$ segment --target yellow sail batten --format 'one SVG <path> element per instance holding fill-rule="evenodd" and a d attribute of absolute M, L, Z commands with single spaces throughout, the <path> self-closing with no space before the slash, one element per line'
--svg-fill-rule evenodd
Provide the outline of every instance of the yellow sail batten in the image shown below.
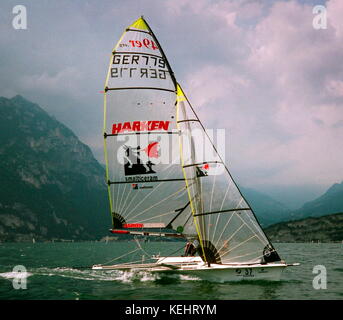
<path fill-rule="evenodd" d="M 105 164 L 106 182 L 106 184 L 109 179 L 109 173 L 108 158 L 107 149 L 106 138 L 104 138 L 104 152 Z M 104 125 L 103 132 L 105 135 L 106 131 L 106 120 L 107 102 L 107 96 L 105 91 L 104 96 Z M 110 210 L 111 216 L 113 211 L 112 202 L 110 191 L 110 186 L 108 186 L 108 193 L 110 206 Z"/>
<path fill-rule="evenodd" d="M 107 95 L 106 88 L 108 87 L 108 83 L 110 74 L 111 67 L 113 59 L 114 53 L 111 54 L 110 60 L 107 74 L 104 86 L 105 90 L 104 91 L 104 108 L 103 129 L 103 135 L 107 134 L 106 133 L 107 112 Z M 106 180 L 106 184 L 109 180 L 109 170 L 108 157 L 106 139 L 104 136 L 104 150 L 105 166 Z M 110 186 L 108 184 L 107 190 L 108 188 L 108 195 L 109 199 L 110 211 L 111 217 L 113 213 L 113 206 L 112 202 Z M 115 48 L 118 46 L 121 40 L 125 33 L 125 31 L 122 36 L 116 45 Z M 115 50 L 114 48 L 113 53 Z"/>

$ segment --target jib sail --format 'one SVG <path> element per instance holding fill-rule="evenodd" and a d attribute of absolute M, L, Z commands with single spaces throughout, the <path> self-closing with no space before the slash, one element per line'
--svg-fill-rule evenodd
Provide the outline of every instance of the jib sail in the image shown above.
<path fill-rule="evenodd" d="M 182 151 L 182 166 L 187 188 L 195 226 L 202 246 L 199 252 L 204 261 L 215 263 L 240 263 L 269 262 L 281 260 L 261 228 L 251 208 L 240 192 L 225 165 L 181 88 L 178 85 L 177 96 L 177 121 L 181 136 L 180 143 Z"/>

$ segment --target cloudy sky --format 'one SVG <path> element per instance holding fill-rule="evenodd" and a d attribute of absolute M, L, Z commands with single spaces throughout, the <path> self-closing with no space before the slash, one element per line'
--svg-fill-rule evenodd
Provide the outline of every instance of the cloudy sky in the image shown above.
<path fill-rule="evenodd" d="M 311 198 L 323 191 L 332 184 L 343 181 L 343 0 L 266 1 L 254 0 L 145 0 L 140 1 L 120 0 L 101 1 L 25 0 L 19 1 L 2 0 L 0 4 L 0 95 L 10 98 L 17 93 L 37 103 L 74 131 L 80 139 L 91 147 L 97 159 L 103 163 L 102 142 L 102 118 L 103 98 L 100 92 L 103 88 L 111 50 L 125 28 L 141 15 L 145 17 L 157 36 L 177 77 L 206 127 L 226 129 L 226 160 L 237 181 L 244 186 L 257 188 L 262 191 L 279 192 L 308 189 L 306 197 Z M 18 4 L 25 5 L 27 10 L 27 30 L 16 30 L 12 27 L 13 7 Z M 313 7 L 319 4 L 325 5 L 327 10 L 327 28 L 318 30 L 313 27 Z"/>

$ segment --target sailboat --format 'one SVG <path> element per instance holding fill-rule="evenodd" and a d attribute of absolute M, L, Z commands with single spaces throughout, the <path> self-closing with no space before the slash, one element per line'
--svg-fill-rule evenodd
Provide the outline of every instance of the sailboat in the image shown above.
<path fill-rule="evenodd" d="M 139 263 L 99 264 L 92 266 L 93 270 L 142 270 L 152 272 L 169 272 L 194 275 L 206 280 L 223 282 L 245 279 L 256 279 L 279 280 L 282 272 L 288 266 L 294 265 L 283 261 L 262 229 L 251 207 L 243 196 L 182 88 L 178 82 L 157 38 L 144 18 L 140 17 L 125 30 L 112 52 L 104 89 L 104 152 L 106 164 L 106 177 L 112 222 L 111 234 L 148 237 L 163 237 L 167 239 L 184 239 L 192 243 L 195 254 L 174 256 L 152 256 L 153 263 L 144 263 L 143 259 Z"/>

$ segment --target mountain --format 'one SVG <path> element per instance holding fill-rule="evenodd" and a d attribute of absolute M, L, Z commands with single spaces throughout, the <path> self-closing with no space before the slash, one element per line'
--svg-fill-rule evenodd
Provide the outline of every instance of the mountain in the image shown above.
<path fill-rule="evenodd" d="M 275 223 L 288 220 L 290 215 L 290 210 L 284 205 L 265 194 L 257 191 L 253 189 L 239 186 L 241 191 L 253 209 L 258 219 L 260 224 L 264 227 Z"/>
<path fill-rule="evenodd" d="M 311 201 L 321 195 L 326 191 L 327 187 L 322 186 L 324 185 L 302 183 L 304 184 L 292 184 L 286 185 L 282 184 L 280 185 L 274 184 L 270 184 L 258 185 L 258 187 L 251 186 L 255 189 L 265 194 L 269 195 L 270 197 L 284 205 L 291 210 L 296 210 L 303 206 L 306 202 Z"/>
<path fill-rule="evenodd" d="M 106 234 L 106 230 L 111 225 L 108 203 L 104 169 L 95 159 L 89 147 L 82 143 L 71 130 L 47 114 L 42 108 L 20 96 L 16 96 L 11 99 L 0 97 L 0 124 L 1 128 L 0 143 L 0 173 L 1 177 L 0 198 L 0 241 L 20 241 L 34 238 L 38 240 L 61 239 L 87 240 L 100 238 Z"/>
<path fill-rule="evenodd" d="M 295 211 L 291 216 L 299 218 L 312 217 L 317 217 L 325 215 L 332 214 L 338 212 L 343 212 L 343 182 L 339 183 L 336 183 L 329 188 L 323 195 L 312 201 L 306 203 L 299 209 Z"/>
<path fill-rule="evenodd" d="M 319 241 L 324 242 L 338 241 L 339 242 L 343 241 L 343 213 L 338 213 L 336 214 L 328 215 L 321 217 L 311 218 L 279 223 L 271 226 L 265 229 L 266 233 L 271 240 L 277 242 L 309 242 L 313 241 L 315 242 Z"/>

